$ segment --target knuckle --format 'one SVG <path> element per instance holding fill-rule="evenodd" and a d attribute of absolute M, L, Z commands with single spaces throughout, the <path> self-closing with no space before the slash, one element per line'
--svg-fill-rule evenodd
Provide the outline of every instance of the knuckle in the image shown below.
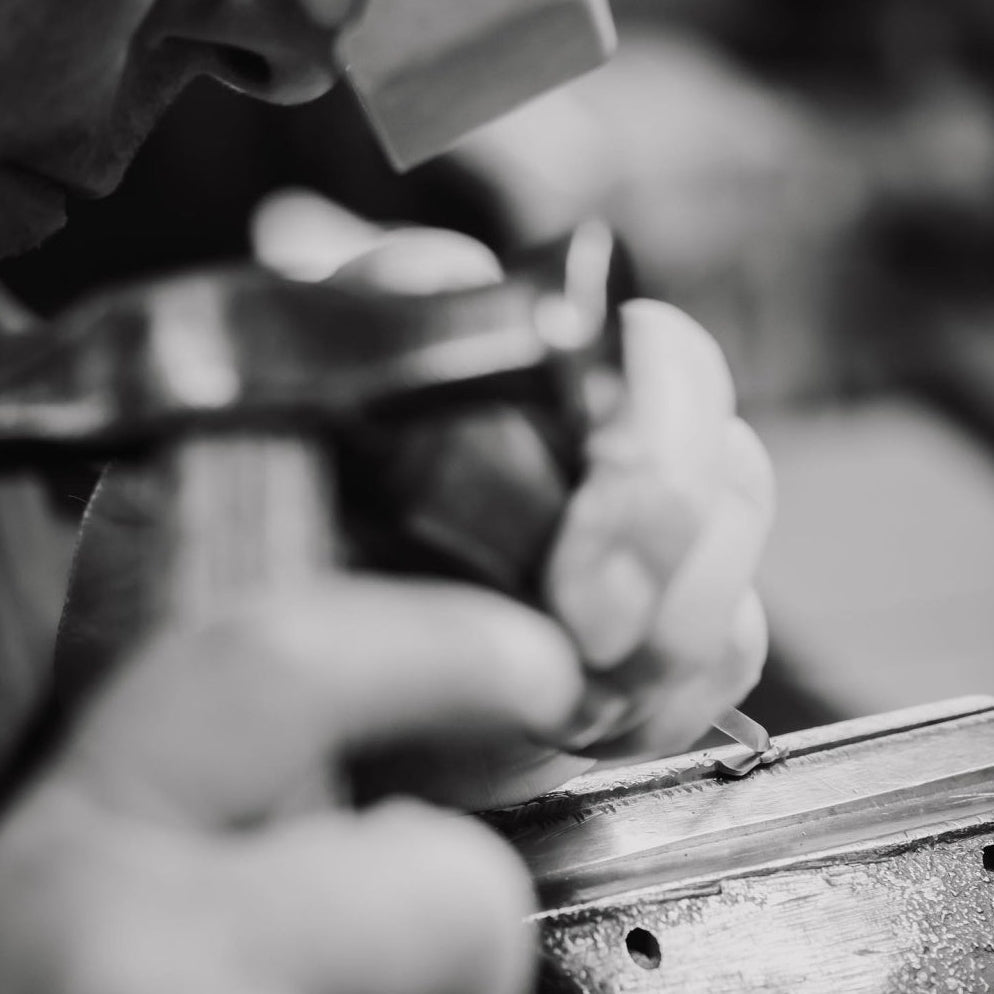
<path fill-rule="evenodd" d="M 134 994 L 147 988 L 148 978 L 142 978 L 141 971 L 135 969 L 135 948 L 128 952 L 126 943 L 97 901 L 82 921 L 67 929 L 59 942 L 62 947 L 57 953 L 59 983 L 57 990 L 80 994 Z M 144 937 L 140 947 L 149 952 L 151 960 L 156 954 L 149 947 L 150 939 L 154 945 L 154 937 Z"/>
<path fill-rule="evenodd" d="M 174 958 L 184 966 L 176 975 L 170 974 L 182 990 L 182 979 L 196 975 L 204 964 L 198 955 L 176 956 L 175 937 L 183 931 L 182 915 L 172 916 L 143 892 L 151 877 L 133 861 L 135 839 L 72 803 L 68 808 L 61 797 L 46 797 L 24 824 L 31 836 L 12 847 L 7 836 L 0 845 L 0 988 L 6 994 L 25 994 L 42 990 L 56 994 L 159 994 L 177 986 L 160 976 L 162 965 Z M 196 943 L 182 950 L 189 954 L 206 948 Z"/>
<path fill-rule="evenodd" d="M 381 834 L 374 847 L 392 867 L 391 900 L 408 892 L 418 911 L 405 936 L 412 958 L 433 955 L 448 963 L 441 969 L 450 976 L 464 976 L 464 987 L 482 990 L 517 989 L 529 969 L 528 936 L 521 923 L 535 909 L 531 883 L 524 866 L 508 844 L 478 822 L 442 813 L 411 801 L 391 804 L 375 815 Z"/>
<path fill-rule="evenodd" d="M 465 817 L 455 817 L 413 800 L 387 804 L 375 815 L 383 846 L 392 847 L 402 839 L 405 859 L 417 868 L 419 876 L 433 881 L 434 899 L 461 906 L 467 920 L 485 923 L 517 922 L 531 911 L 533 900 L 530 879 L 520 859 L 506 843 L 479 822 Z"/>
<path fill-rule="evenodd" d="M 393 802 L 385 806 L 379 816 L 387 833 L 392 836 L 402 835 L 406 843 L 439 865 L 440 876 L 462 881 L 464 869 L 483 881 L 492 876 L 497 881 L 509 880 L 513 887 L 524 881 L 526 891 L 530 891 L 527 875 L 519 858 L 507 844 L 481 823 L 469 817 L 456 816 L 421 802 L 408 800 Z"/>

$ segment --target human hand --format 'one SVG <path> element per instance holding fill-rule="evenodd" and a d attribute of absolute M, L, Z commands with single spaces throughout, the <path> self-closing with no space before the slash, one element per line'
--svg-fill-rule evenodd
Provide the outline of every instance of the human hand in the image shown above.
<path fill-rule="evenodd" d="M 685 314 L 665 304 L 641 299 L 622 308 L 625 392 L 591 440 L 588 476 L 570 503 L 549 565 L 547 583 L 550 603 L 575 638 L 594 685 L 629 702 L 618 722 L 587 749 L 587 754 L 610 759 L 659 756 L 685 748 L 719 716 L 743 699 L 759 679 L 769 645 L 765 615 L 753 581 L 774 515 L 775 489 L 769 456 L 751 428 L 734 414 L 734 389 L 720 350 L 707 333 Z"/>
<path fill-rule="evenodd" d="M 258 599 L 194 631 L 172 631 L 131 650 L 75 726 L 57 759 L 8 814 L 0 834 L 0 985 L 6 994 L 161 994 L 178 990 L 216 994 L 307 994 L 335 990 L 513 993 L 527 988 L 531 943 L 521 920 L 532 907 L 527 874 L 507 847 L 478 824 L 407 800 L 358 811 L 324 796 L 325 768 L 366 747 L 420 733 L 553 736 L 575 709 L 583 681 L 571 647 L 558 628 L 542 616 L 481 589 L 352 575 L 332 578 L 305 591 Z"/>
<path fill-rule="evenodd" d="M 152 481 L 123 464 L 106 475 L 88 513 L 61 644 L 60 674 L 111 668 L 76 716 L 56 757 L 9 810 L 0 832 L 0 987 L 6 992 L 133 994 L 171 990 L 280 994 L 338 989 L 510 992 L 526 988 L 531 962 L 528 933 L 521 923 L 531 908 L 528 876 L 508 848 L 478 824 L 407 801 L 357 811 L 348 803 L 345 768 L 356 753 L 427 732 L 455 742 L 464 736 L 553 740 L 569 722 L 582 695 L 582 672 L 568 639 L 550 619 L 485 590 L 440 583 L 398 582 L 344 571 L 299 589 L 252 597 L 193 629 L 181 619 L 144 616 L 160 634 L 134 643 L 135 621 L 157 581 L 145 531 L 161 526 L 162 494 Z M 328 793 L 329 767 L 337 773 L 338 797 Z"/>
<path fill-rule="evenodd" d="M 174 988 L 270 992 L 361 985 L 384 990 L 520 990 L 528 975 L 528 942 L 518 923 L 529 907 L 527 880 L 511 853 L 476 825 L 405 803 L 356 812 L 323 796 L 326 766 L 394 742 L 436 742 L 434 771 L 402 769 L 405 789 L 475 807 L 514 802 L 549 788 L 592 765 L 568 750 L 603 752 L 680 748 L 752 678 L 766 639 L 763 627 L 747 585 L 770 510 L 765 458 L 730 417 L 731 393 L 719 354 L 699 329 L 659 305 L 639 304 L 625 316 L 633 388 L 603 421 L 589 478 L 571 503 L 549 570 L 549 598 L 587 659 L 584 668 L 562 626 L 482 589 L 342 574 L 292 597 L 254 602 L 196 632 L 175 632 L 129 652 L 79 722 L 56 762 L 11 812 L 0 838 L 0 954 L 6 990 L 140 992 Z M 149 580 L 135 536 L 154 513 L 154 498 L 121 473 L 109 476 L 90 512 L 76 572 L 76 588 L 126 590 Z M 340 279 L 431 290 L 500 276 L 487 252 L 452 236 L 425 232 L 392 237 L 340 270 Z M 99 615 L 69 612 L 70 651 L 114 647 L 115 634 Z M 674 380 L 662 421 L 640 374 L 663 360 Z M 393 957 L 357 955 L 366 936 L 394 936 Z M 605 510 L 609 493 L 633 496 L 637 512 L 621 521 Z M 631 553 L 644 571 L 602 567 Z M 668 320 L 683 330 L 657 336 Z M 667 338 L 673 353 L 655 350 Z"/>
<path fill-rule="evenodd" d="M 571 502 L 549 565 L 546 600 L 576 641 L 586 662 L 586 694 L 571 726 L 543 745 L 522 737 L 456 749 L 449 739 L 404 746 L 403 757 L 386 764 L 395 786 L 463 807 L 480 808 L 511 804 L 551 788 L 590 767 L 594 757 L 656 755 L 685 748 L 756 681 L 766 652 L 765 620 L 751 582 L 773 513 L 773 484 L 766 453 L 748 428 L 734 417 L 734 392 L 721 353 L 704 330 L 672 308 L 645 301 L 627 306 L 623 318 L 628 382 L 607 387 L 616 398 L 592 438 L 589 476 Z M 311 194 L 279 196 L 260 210 L 255 229 L 256 248 L 263 261 L 291 275 L 414 293 L 485 284 L 501 279 L 500 265 L 482 245 L 449 232 L 408 229 L 385 233 Z M 159 514 L 119 471 L 107 479 L 89 514 L 63 637 L 64 657 L 109 659 L 128 638 L 126 619 L 136 617 L 134 592 L 155 584 L 139 530 Z"/>
<path fill-rule="evenodd" d="M 756 436 L 734 413 L 735 393 L 722 353 L 704 329 L 675 309 L 649 300 L 629 303 L 623 313 L 626 365 L 623 379 L 599 385 L 611 397 L 590 445 L 590 471 L 568 510 L 548 568 L 547 602 L 576 640 L 587 667 L 586 707 L 558 747 L 594 758 L 670 754 L 688 746 L 725 710 L 743 698 L 758 678 L 768 649 L 765 617 L 752 581 L 773 517 L 774 487 L 768 456 Z M 275 198 L 260 214 L 256 231 L 260 255 L 291 274 L 371 282 L 384 289 L 431 292 L 452 285 L 478 286 L 501 278 L 500 266 L 482 246 L 451 233 L 410 229 L 386 234 L 313 195 L 298 193 Z M 567 767 L 559 750 L 540 749 L 528 742 L 493 743 L 454 756 L 451 743 L 440 742 L 392 758 L 393 784 L 416 784 L 430 796 L 463 806 L 494 807 L 557 785 Z"/>

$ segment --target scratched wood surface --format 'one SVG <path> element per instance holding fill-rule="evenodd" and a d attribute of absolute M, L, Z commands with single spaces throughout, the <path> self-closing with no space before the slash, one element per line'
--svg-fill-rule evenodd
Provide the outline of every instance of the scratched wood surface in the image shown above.
<path fill-rule="evenodd" d="M 536 874 L 544 910 L 535 916 L 545 948 L 542 994 L 649 994 L 653 992 L 771 992 L 775 994 L 902 994 L 994 991 L 994 699 L 970 698 L 815 729 L 778 739 L 788 757 L 736 781 L 714 776 L 706 754 L 580 779 L 557 794 L 507 813 L 499 824 Z"/>
<path fill-rule="evenodd" d="M 645 894 L 641 897 L 543 918 L 543 944 L 548 960 L 555 963 L 559 980 L 546 983 L 547 991 L 631 994 L 666 992 L 725 994 L 758 991 L 776 994 L 930 994 L 938 992 L 984 992 L 994 990 L 994 873 L 984 867 L 984 848 L 994 845 L 994 830 L 959 839 L 922 845 L 907 851 L 853 860 L 843 858 L 803 869 L 721 881 L 690 894 Z M 659 962 L 638 952 L 648 940 L 642 935 L 633 958 L 626 941 L 633 929 L 641 929 L 658 942 Z"/>

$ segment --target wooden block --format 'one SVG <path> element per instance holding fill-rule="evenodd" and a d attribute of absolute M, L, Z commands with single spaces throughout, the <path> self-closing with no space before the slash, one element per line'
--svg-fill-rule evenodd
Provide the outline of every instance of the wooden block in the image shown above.
<path fill-rule="evenodd" d="M 357 26 L 342 36 L 340 59 L 388 156 L 397 168 L 408 168 L 447 149 L 463 135 L 541 93 L 596 67 L 608 57 L 616 41 L 608 0 L 418 0 L 374 0 Z"/>
<path fill-rule="evenodd" d="M 756 991 L 802 994 L 875 994 L 985 990 L 994 977 L 994 721 L 994 698 L 970 698 L 796 733 L 776 739 L 788 757 L 739 780 L 715 779 L 711 762 L 722 750 L 582 777 L 542 800 L 493 816 L 535 874 L 544 910 L 538 914 L 546 966 L 545 992 L 725 994 Z"/>

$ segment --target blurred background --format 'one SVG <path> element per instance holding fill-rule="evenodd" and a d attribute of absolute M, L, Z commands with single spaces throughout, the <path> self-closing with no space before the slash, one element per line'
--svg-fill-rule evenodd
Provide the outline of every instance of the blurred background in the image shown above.
<path fill-rule="evenodd" d="M 623 43 L 611 66 L 475 135 L 457 153 L 400 178 L 391 174 L 344 89 L 315 104 L 289 110 L 266 108 L 205 81 L 188 91 L 146 147 L 122 190 L 108 201 L 76 205 L 70 227 L 42 250 L 0 266 L 0 280 L 44 314 L 109 281 L 248 255 L 252 212 L 266 195 L 288 186 L 310 188 L 375 221 L 445 225 L 482 238 L 507 260 L 595 215 L 606 218 L 627 248 L 635 290 L 683 306 L 719 338 L 734 368 L 743 414 L 755 424 L 772 452 L 782 489 L 780 518 L 760 582 L 772 621 L 773 659 L 748 708 L 776 732 L 968 693 L 994 693 L 994 5 L 987 0 L 809 0 L 617 0 Z M 78 505 L 89 483 L 85 472 L 62 481 L 62 496 Z"/>

